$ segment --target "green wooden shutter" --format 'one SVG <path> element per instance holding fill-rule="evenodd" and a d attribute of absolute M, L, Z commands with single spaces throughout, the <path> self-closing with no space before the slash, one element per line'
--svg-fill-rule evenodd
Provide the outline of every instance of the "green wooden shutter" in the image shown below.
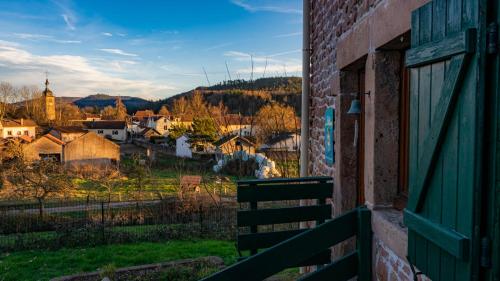
<path fill-rule="evenodd" d="M 477 264 L 475 256 L 479 207 L 478 203 L 481 175 L 481 163 L 484 84 L 481 63 L 482 44 L 478 44 L 478 36 L 480 28 L 478 13 L 480 7 L 479 0 L 433 0 L 412 13 L 411 48 L 406 54 L 406 65 L 411 68 L 410 93 L 410 166 L 409 180 L 410 194 L 407 208 L 404 215 L 405 223 L 408 227 L 408 260 L 434 281 L 465 280 L 472 280 L 477 273 Z"/>

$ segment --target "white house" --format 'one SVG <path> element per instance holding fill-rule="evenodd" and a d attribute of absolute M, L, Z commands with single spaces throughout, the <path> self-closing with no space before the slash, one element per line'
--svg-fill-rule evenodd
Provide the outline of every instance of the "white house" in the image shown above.
<path fill-rule="evenodd" d="M 168 136 L 168 131 L 172 125 L 172 123 L 168 116 L 167 116 L 155 115 L 157 116 L 152 116 L 148 117 L 146 124 L 146 127 L 150 128 L 155 130 L 164 136 Z"/>
<path fill-rule="evenodd" d="M 280 133 L 270 138 L 265 144 L 261 145 L 260 150 L 263 151 L 270 151 L 291 152 L 298 152 L 300 145 L 300 133 Z"/>
<path fill-rule="evenodd" d="M 192 158 L 192 151 L 190 143 L 189 142 L 188 143 L 189 139 L 186 135 L 182 135 L 182 136 L 176 139 L 176 156 L 179 157 L 188 158 Z"/>
<path fill-rule="evenodd" d="M 93 132 L 102 137 L 105 137 L 116 141 L 123 142 L 127 141 L 127 125 L 125 121 L 105 120 L 107 121 L 97 121 L 83 122 L 83 125 L 86 130 Z"/>
<path fill-rule="evenodd" d="M 5 119 L 0 122 L 0 134 L 1 138 L 18 138 L 23 136 L 28 137 L 35 139 L 36 137 L 36 130 L 37 124 L 33 120 L 25 119 L 19 119 L 15 120 L 11 119 Z"/>

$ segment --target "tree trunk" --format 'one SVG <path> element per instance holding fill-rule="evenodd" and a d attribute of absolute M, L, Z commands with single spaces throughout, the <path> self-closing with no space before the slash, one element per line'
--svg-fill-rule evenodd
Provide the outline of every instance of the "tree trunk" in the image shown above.
<path fill-rule="evenodd" d="M 43 199 L 39 199 L 41 198 L 37 199 L 38 200 L 39 208 L 39 212 L 40 220 L 43 220 L 44 212 L 44 203 Z"/>

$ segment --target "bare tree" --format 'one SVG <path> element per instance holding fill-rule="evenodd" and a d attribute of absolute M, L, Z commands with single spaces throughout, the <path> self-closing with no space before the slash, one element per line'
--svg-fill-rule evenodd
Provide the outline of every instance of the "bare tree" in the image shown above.
<path fill-rule="evenodd" d="M 40 218 L 43 218 L 44 212 L 45 200 L 50 197 L 66 195 L 73 188 L 73 184 L 69 175 L 62 165 L 51 158 L 30 162 L 26 161 L 19 150 L 23 148 L 14 144 L 12 148 L 18 156 L 11 160 L 4 174 L 6 180 L 9 184 L 9 197 L 17 199 L 34 199 L 38 202 Z"/>
<path fill-rule="evenodd" d="M 16 90 L 10 83 L 2 82 L 0 84 L 0 122 L 2 121 L 6 114 L 8 110 L 9 104 L 12 102 L 15 97 Z"/>

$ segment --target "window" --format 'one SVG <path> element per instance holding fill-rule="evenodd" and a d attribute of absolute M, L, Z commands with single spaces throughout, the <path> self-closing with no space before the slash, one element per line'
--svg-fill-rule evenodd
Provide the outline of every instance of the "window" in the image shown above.
<path fill-rule="evenodd" d="M 97 133 L 99 134 L 103 134 L 103 130 L 98 130 Z"/>
<path fill-rule="evenodd" d="M 25 130 L 24 133 L 25 136 L 29 136 L 29 131 L 27 130 Z"/>
<path fill-rule="evenodd" d="M 10 136 L 12 136 L 12 131 L 7 131 L 7 135 Z"/>
<path fill-rule="evenodd" d="M 114 135 L 118 135 L 119 134 L 118 130 L 113 130 L 112 133 Z"/>
<path fill-rule="evenodd" d="M 23 133 L 21 131 L 17 131 L 17 135 L 19 136 Z"/>
<path fill-rule="evenodd" d="M 168 130 L 168 126 L 166 124 L 164 127 L 164 130 Z"/>

